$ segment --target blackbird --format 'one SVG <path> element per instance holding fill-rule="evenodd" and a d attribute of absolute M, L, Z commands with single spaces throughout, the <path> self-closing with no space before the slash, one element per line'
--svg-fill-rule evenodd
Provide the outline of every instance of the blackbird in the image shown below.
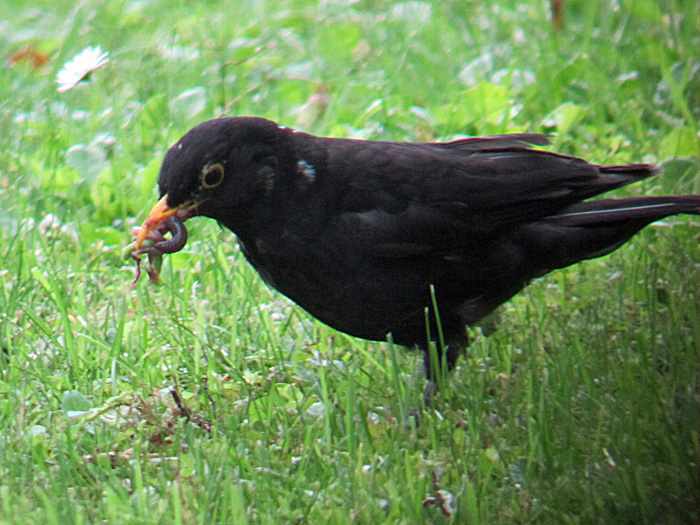
<path fill-rule="evenodd" d="M 446 362 L 450 369 L 468 341 L 466 329 L 522 289 L 529 281 L 553 270 L 611 253 L 650 223 L 674 214 L 700 214 L 700 195 L 634 197 L 618 199 L 585 200 L 651 176 L 658 171 L 648 164 L 598 166 L 577 158 L 533 149 L 530 145 L 547 145 L 547 136 L 526 133 L 464 139 L 443 143 L 413 143 L 323 138 L 293 130 L 258 117 L 217 118 L 194 127 L 167 151 L 158 179 L 161 198 L 137 233 L 136 254 L 160 255 L 181 249 L 187 237 L 182 221 L 195 216 L 211 217 L 235 233 L 243 253 L 267 283 L 332 328 L 364 339 L 385 341 L 390 333 L 395 343 L 425 351 L 427 372 L 430 377 L 429 343 L 432 338 Z M 162 235 L 167 231 L 176 232 L 168 241 Z"/>

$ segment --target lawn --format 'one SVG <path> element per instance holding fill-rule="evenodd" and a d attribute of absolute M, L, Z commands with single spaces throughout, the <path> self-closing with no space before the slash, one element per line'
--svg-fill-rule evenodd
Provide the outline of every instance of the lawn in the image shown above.
<path fill-rule="evenodd" d="M 648 162 L 663 166 L 662 175 L 616 192 L 616 196 L 699 193 L 700 69 L 697 1 L 624 0 L 566 2 L 563 30 L 554 30 L 547 1 L 270 0 L 185 2 L 173 0 L 66 2 L 4 0 L 0 13 L 0 390 L 0 523 L 467 523 L 694 524 L 699 522 L 700 327 L 698 217 L 674 217 L 649 227 L 616 253 L 539 278 L 482 326 L 471 329 L 473 345 L 429 410 L 421 406 L 423 383 L 417 352 L 352 338 L 323 325 L 265 285 L 243 257 L 231 233 L 204 219 L 188 221 L 190 240 L 182 252 L 165 257 L 160 287 L 143 278 L 133 288 L 134 265 L 121 254 L 157 197 L 157 171 L 167 148 L 196 123 L 219 116 L 257 115 L 320 135 L 389 140 L 449 140 L 456 137 L 526 131 L 553 134 L 551 150 L 606 164 Z M 100 46 L 110 60 L 73 89 L 59 93 L 55 74 L 87 46 Z"/>

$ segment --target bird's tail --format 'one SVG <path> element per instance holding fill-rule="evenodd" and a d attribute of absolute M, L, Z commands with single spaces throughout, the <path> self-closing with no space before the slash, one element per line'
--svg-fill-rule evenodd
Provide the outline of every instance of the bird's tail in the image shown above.
<path fill-rule="evenodd" d="M 617 249 L 648 224 L 673 215 L 682 214 L 700 215 L 700 195 L 682 195 L 684 196 L 635 197 L 619 199 L 603 199 L 577 203 L 562 210 L 555 215 L 546 218 L 533 228 L 532 233 L 540 236 L 532 243 L 536 248 L 534 256 L 541 255 L 550 269 L 561 268 L 585 259 L 592 259 L 606 255 Z"/>
<path fill-rule="evenodd" d="M 700 195 L 682 195 L 684 196 L 635 197 L 620 199 L 603 199 L 578 203 L 563 210 L 546 220 L 565 226 L 581 227 L 630 222 L 635 223 L 640 222 L 642 226 L 672 215 L 683 214 L 700 215 Z"/>

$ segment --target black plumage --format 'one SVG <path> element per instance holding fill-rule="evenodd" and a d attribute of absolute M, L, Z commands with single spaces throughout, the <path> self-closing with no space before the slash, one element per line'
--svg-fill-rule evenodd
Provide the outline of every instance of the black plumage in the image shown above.
<path fill-rule="evenodd" d="M 438 334 L 430 289 L 434 289 L 450 368 L 467 342 L 466 329 L 522 289 L 529 281 L 552 270 L 611 253 L 647 224 L 674 214 L 700 214 L 700 195 L 591 200 L 587 199 L 656 174 L 650 165 L 598 166 L 577 158 L 531 149 L 530 145 L 546 145 L 547 137 L 535 134 L 518 134 L 460 140 L 446 143 L 405 143 L 322 138 L 291 130 L 258 117 L 212 119 L 193 128 L 167 152 L 158 181 L 162 200 L 143 226 L 139 237 L 161 240 L 165 216 L 180 221 L 196 215 L 213 218 L 235 233 L 245 255 L 265 281 L 326 324 L 356 337 L 384 341 L 391 332 L 395 343 L 427 349 L 426 308 L 433 338 Z"/>

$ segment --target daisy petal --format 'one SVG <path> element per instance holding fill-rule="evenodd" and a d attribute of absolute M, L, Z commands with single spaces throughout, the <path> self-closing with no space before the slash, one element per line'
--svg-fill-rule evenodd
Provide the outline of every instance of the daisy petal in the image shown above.
<path fill-rule="evenodd" d="M 109 61 L 108 52 L 103 52 L 100 46 L 93 47 L 87 47 L 72 59 L 66 62 L 63 67 L 57 74 L 56 81 L 59 85 L 57 89 L 61 93 L 69 90 L 88 78 L 91 72 L 104 65 Z"/>

